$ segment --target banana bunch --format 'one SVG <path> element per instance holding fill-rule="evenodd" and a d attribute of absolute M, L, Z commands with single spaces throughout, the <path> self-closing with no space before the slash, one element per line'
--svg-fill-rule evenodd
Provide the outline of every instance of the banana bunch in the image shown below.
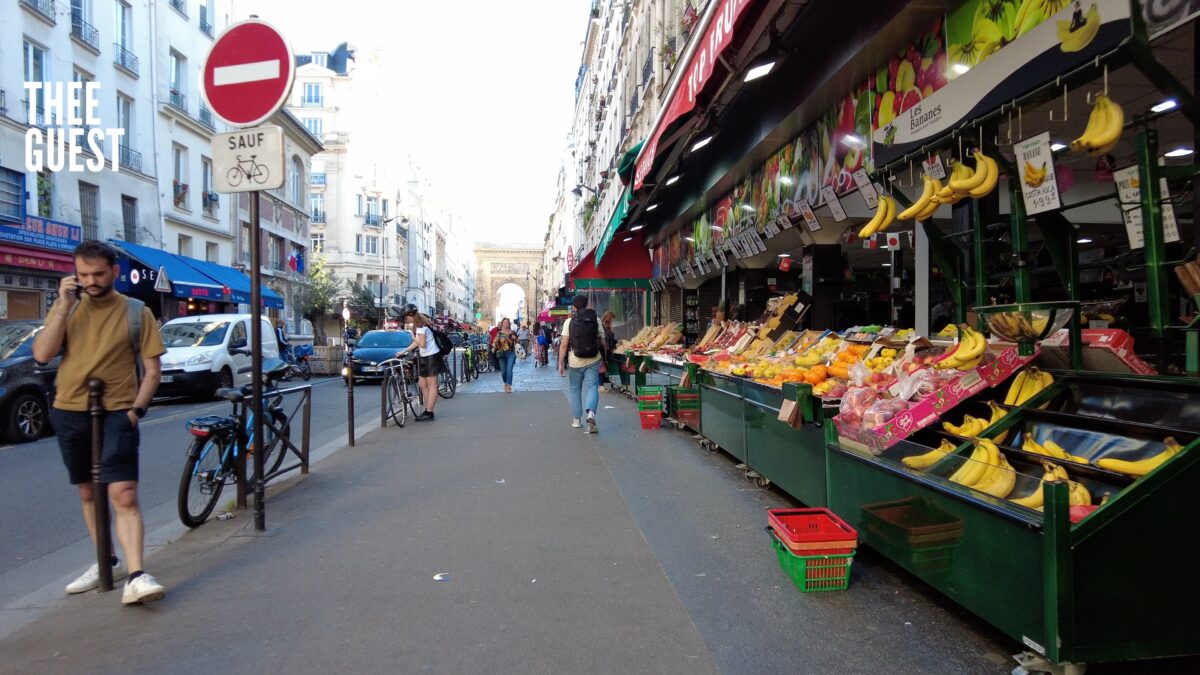
<path fill-rule="evenodd" d="M 1076 52 L 1085 48 L 1094 38 L 1098 32 L 1101 24 L 1101 18 L 1094 2 L 1087 13 L 1083 22 L 1079 24 L 1074 24 L 1073 20 L 1057 20 L 1056 25 L 1056 34 L 1060 44 L 1060 48 L 1064 53 Z"/>
<path fill-rule="evenodd" d="M 1005 405 L 1022 405 L 1038 393 L 1052 384 L 1055 379 L 1047 372 L 1041 371 L 1034 366 L 1018 373 L 1010 386 L 1005 398 Z M 1049 400 L 1041 405 L 1039 409 L 1045 408 L 1049 403 Z"/>
<path fill-rule="evenodd" d="M 872 218 L 859 232 L 859 238 L 865 239 L 879 232 L 886 231 L 895 220 L 897 213 L 897 205 L 894 199 L 888 195 L 880 195 L 877 206 L 877 210 Z"/>
<path fill-rule="evenodd" d="M 969 196 L 974 199 L 979 199 L 984 197 L 994 189 L 999 177 L 999 169 L 997 163 L 991 158 L 977 150 L 972 153 L 976 163 L 975 169 L 968 173 L 964 173 L 961 178 L 955 179 L 952 175 L 949 185 L 952 192 L 958 195 Z"/>
<path fill-rule="evenodd" d="M 958 425 L 954 425 L 947 421 L 942 424 L 943 428 L 950 433 L 960 436 L 969 437 L 975 437 L 991 424 L 988 420 L 977 418 L 969 414 L 964 416 L 962 424 Z"/>
<path fill-rule="evenodd" d="M 1123 109 L 1105 95 L 1099 95 L 1090 115 L 1088 123 L 1082 135 L 1070 143 L 1070 148 L 1075 151 L 1087 151 L 1094 156 L 1098 156 L 1109 153 L 1116 145 L 1123 130 L 1125 119 Z"/>
<path fill-rule="evenodd" d="M 1052 440 L 1047 440 L 1043 443 L 1036 442 L 1031 436 L 1027 434 L 1022 445 L 1022 449 L 1033 454 L 1036 454 L 1055 459 L 1064 460 L 1083 464 L 1087 464 L 1088 460 L 1082 457 L 1073 455 Z"/>
<path fill-rule="evenodd" d="M 943 186 L 940 180 L 923 175 L 923 192 L 909 207 L 894 216 L 900 220 L 924 220 L 932 216 L 939 205 L 937 194 L 942 190 Z"/>
<path fill-rule="evenodd" d="M 993 425 L 1008 414 L 1008 411 L 994 401 L 988 401 L 987 404 L 991 411 L 991 417 L 988 421 L 988 426 Z M 995 444 L 1002 444 L 1008 437 L 1011 429 L 1007 429 L 992 439 Z"/>
<path fill-rule="evenodd" d="M 967 486 L 999 498 L 1006 498 L 1015 485 L 1016 473 L 994 442 L 982 438 L 975 447 L 969 461 L 965 462 L 948 480 Z"/>
<path fill-rule="evenodd" d="M 930 467 L 947 455 L 955 451 L 956 446 L 947 439 L 943 439 L 938 447 L 920 455 L 914 456 L 906 457 L 901 460 L 904 465 L 913 469 L 922 470 Z"/>
<path fill-rule="evenodd" d="M 964 371 L 977 367 L 981 362 L 985 354 L 987 343 L 986 338 L 966 324 L 960 327 L 962 336 L 957 345 L 949 350 L 935 363 L 935 367 L 941 369 L 956 368 Z"/>
<path fill-rule="evenodd" d="M 1100 468 L 1121 473 L 1132 476 L 1141 477 L 1153 470 L 1184 449 L 1173 437 L 1169 437 L 1164 440 L 1165 449 L 1159 453 L 1149 458 L 1138 461 L 1131 461 L 1107 458 L 1102 458 L 1095 460 L 1094 464 Z"/>
<path fill-rule="evenodd" d="M 1040 511 L 1044 508 L 1044 501 L 1043 482 L 1067 481 L 1069 487 L 1069 505 L 1089 505 L 1093 502 L 1091 495 L 1087 488 L 1080 483 L 1069 480 L 1069 475 L 1063 467 L 1050 462 L 1043 462 L 1044 473 L 1035 490 L 1024 497 L 1011 499 L 1012 502 L 1025 507 Z"/>
<path fill-rule="evenodd" d="M 1044 183 L 1049 173 L 1046 162 L 1044 160 L 1040 168 L 1035 168 L 1030 162 L 1025 161 L 1023 171 L 1023 179 L 1026 184 L 1033 188 L 1038 188 Z"/>

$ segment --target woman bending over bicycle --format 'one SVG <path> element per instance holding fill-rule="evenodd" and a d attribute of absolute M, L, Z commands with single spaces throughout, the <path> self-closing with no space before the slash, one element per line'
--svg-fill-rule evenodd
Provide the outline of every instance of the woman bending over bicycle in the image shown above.
<path fill-rule="evenodd" d="M 414 342 L 396 355 L 401 357 L 411 351 L 419 349 L 419 357 L 417 367 L 424 408 L 423 412 L 415 418 L 417 421 L 434 420 L 434 408 L 438 400 L 438 378 L 444 365 L 431 328 L 431 321 L 420 312 L 414 304 L 408 304 L 403 312 L 406 328 L 414 334 Z"/>

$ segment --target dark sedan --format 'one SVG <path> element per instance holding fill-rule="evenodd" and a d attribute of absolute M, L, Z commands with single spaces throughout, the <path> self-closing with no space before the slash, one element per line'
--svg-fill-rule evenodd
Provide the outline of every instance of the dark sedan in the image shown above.
<path fill-rule="evenodd" d="M 14 442 L 24 442 L 36 440 L 49 429 L 48 410 L 53 398 L 55 378 L 60 360 L 58 356 L 45 366 L 37 364 L 32 357 L 32 342 L 42 327 L 41 321 L 0 321 L 0 424 L 7 439 Z"/>
<path fill-rule="evenodd" d="M 381 362 L 394 357 L 396 353 L 408 347 L 413 341 L 413 337 L 408 331 L 400 330 L 373 330 L 364 334 L 358 342 L 353 352 L 354 366 L 354 378 L 359 379 L 381 378 L 380 371 L 377 364 Z"/>

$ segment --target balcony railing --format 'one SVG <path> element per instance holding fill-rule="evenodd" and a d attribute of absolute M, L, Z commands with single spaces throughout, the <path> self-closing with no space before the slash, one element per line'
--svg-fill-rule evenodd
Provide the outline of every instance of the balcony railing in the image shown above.
<path fill-rule="evenodd" d="M 7 116 L 6 96 L 4 90 L 0 90 L 0 116 Z"/>
<path fill-rule="evenodd" d="M 142 154 L 125 145 L 119 145 L 119 160 L 121 165 L 125 166 L 137 171 L 141 172 L 142 168 Z"/>
<path fill-rule="evenodd" d="M 199 20 L 199 26 L 201 31 L 210 37 L 214 37 L 213 27 L 212 23 L 202 14 Z"/>
<path fill-rule="evenodd" d="M 312 211 L 310 215 L 310 222 L 319 224 L 326 222 L 326 212 L 322 210 L 323 211 Z"/>
<path fill-rule="evenodd" d="M 56 118 L 52 115 L 47 116 L 42 107 L 37 107 L 34 111 L 32 116 L 30 116 L 29 109 L 29 99 L 22 100 L 22 106 L 26 113 L 26 124 L 31 127 L 36 126 L 44 129 L 48 126 L 56 126 Z"/>
<path fill-rule="evenodd" d="M 208 192 L 202 192 L 202 207 L 207 211 L 214 211 L 218 205 L 219 207 L 219 193 L 212 191 Z"/>
<path fill-rule="evenodd" d="M 184 93 L 172 88 L 169 92 L 169 104 L 174 107 L 187 114 L 186 96 Z"/>
<path fill-rule="evenodd" d="M 380 216 L 377 214 L 373 214 L 369 213 L 364 216 L 364 221 L 365 225 L 374 226 L 379 226 L 381 221 L 380 220 Z"/>
<path fill-rule="evenodd" d="M 652 55 L 648 54 L 643 67 L 641 83 L 644 87 L 651 78 L 653 70 L 653 64 Z"/>
<path fill-rule="evenodd" d="M 180 13 L 183 17 L 188 18 L 186 4 L 185 0 L 169 0 L 170 6 Z"/>
<path fill-rule="evenodd" d="M 72 20 L 71 35 L 98 51 L 99 49 L 99 33 L 96 28 L 84 20 L 82 16 L 74 13 L 71 18 Z"/>
<path fill-rule="evenodd" d="M 210 129 L 215 131 L 215 123 L 212 111 L 208 109 L 205 105 L 201 104 L 199 108 L 199 122 Z"/>
<path fill-rule="evenodd" d="M 189 188 L 188 184 L 176 181 L 173 183 L 174 201 L 175 206 L 183 206 L 186 204 Z"/>
<path fill-rule="evenodd" d="M 19 0 L 19 3 L 35 12 L 52 24 L 56 24 L 56 4 L 54 0 Z"/>
<path fill-rule="evenodd" d="M 326 184 L 326 173 L 313 173 L 310 177 L 310 181 L 311 185 L 322 185 L 322 186 Z"/>
<path fill-rule="evenodd" d="M 138 59 L 134 54 L 118 43 L 114 43 L 114 64 L 124 69 L 135 76 L 139 74 L 139 64 Z"/>
<path fill-rule="evenodd" d="M 301 103 L 301 107 L 324 107 L 324 96 L 303 96 Z"/>

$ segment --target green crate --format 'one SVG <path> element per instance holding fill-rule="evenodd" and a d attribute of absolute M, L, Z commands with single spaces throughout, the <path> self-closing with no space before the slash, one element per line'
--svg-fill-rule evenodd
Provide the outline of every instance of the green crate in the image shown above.
<path fill-rule="evenodd" d="M 636 396 L 663 396 L 664 391 L 662 385 L 654 385 L 650 386 L 641 386 L 637 387 Z"/>
<path fill-rule="evenodd" d="M 854 553 L 830 555 L 800 556 L 793 553 L 782 544 L 776 537 L 772 535 L 772 544 L 775 549 L 780 566 L 801 592 L 820 592 L 845 590 L 849 584 L 851 566 Z"/>

